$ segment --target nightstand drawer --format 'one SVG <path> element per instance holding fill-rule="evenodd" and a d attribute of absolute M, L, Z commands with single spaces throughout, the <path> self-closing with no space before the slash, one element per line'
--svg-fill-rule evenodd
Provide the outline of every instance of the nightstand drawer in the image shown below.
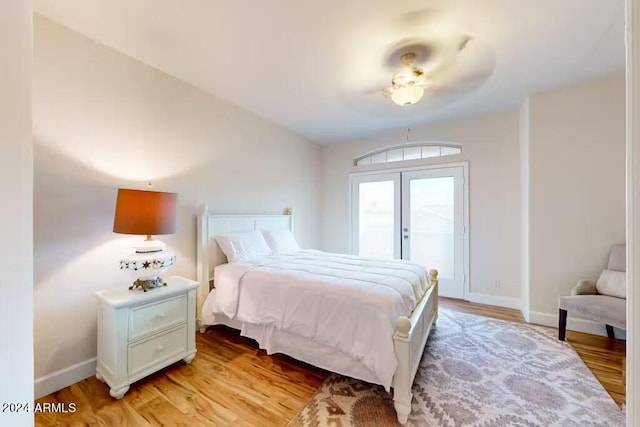
<path fill-rule="evenodd" d="M 128 337 L 130 342 L 143 337 L 147 336 L 164 329 L 186 322 L 187 308 L 187 295 L 181 295 L 181 296 L 160 302 L 149 304 L 131 309 L 129 320 L 129 332 Z"/>
<path fill-rule="evenodd" d="M 180 360 L 190 363 L 196 355 L 195 338 L 198 282 L 180 277 L 170 277 L 166 279 L 167 285 L 146 292 L 132 291 L 126 287 L 101 291 L 95 293 L 101 302 L 98 314 L 97 340 L 98 354 L 96 372 L 96 378 L 107 383 L 110 388 L 109 394 L 118 400 L 123 397 L 132 383 L 141 379 Z"/>
<path fill-rule="evenodd" d="M 128 373 L 130 378 L 134 377 L 147 371 L 155 371 L 159 365 L 165 364 L 170 361 L 175 359 L 179 359 L 185 354 L 187 345 L 187 325 L 183 326 L 149 339 L 128 345 Z"/>

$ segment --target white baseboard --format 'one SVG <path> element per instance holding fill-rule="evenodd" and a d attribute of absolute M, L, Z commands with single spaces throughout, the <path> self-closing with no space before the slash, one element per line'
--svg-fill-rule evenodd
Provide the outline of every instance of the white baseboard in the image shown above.
<path fill-rule="evenodd" d="M 495 295 L 485 294 L 473 292 L 467 293 L 467 300 L 471 302 L 482 304 L 490 305 L 521 310 L 522 306 L 521 300 L 514 298 Z"/>
<path fill-rule="evenodd" d="M 36 399 L 44 396 L 69 386 L 82 380 L 95 375 L 96 370 L 97 358 L 95 357 L 76 364 L 50 374 L 37 378 L 34 383 L 34 394 Z"/>
<path fill-rule="evenodd" d="M 603 336 L 607 336 L 605 325 L 603 324 L 584 319 L 568 316 L 567 321 L 567 329 L 569 330 Z M 529 323 L 531 323 L 558 328 L 559 315 L 533 311 L 528 314 L 530 314 Z M 626 335 L 625 331 L 615 328 L 615 338 L 626 339 Z"/>

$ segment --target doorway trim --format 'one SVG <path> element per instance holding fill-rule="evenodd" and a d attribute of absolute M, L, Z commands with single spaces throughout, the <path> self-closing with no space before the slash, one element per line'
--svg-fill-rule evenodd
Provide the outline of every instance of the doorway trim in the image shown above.
<path fill-rule="evenodd" d="M 635 426 L 640 425 L 640 358 L 640 186 L 638 182 L 640 178 L 640 124 L 638 117 L 640 106 L 640 0 L 626 0 L 625 6 L 626 42 L 626 146 L 627 246 L 627 296 L 626 399 L 626 421 L 628 426 Z"/>
<path fill-rule="evenodd" d="M 349 174 L 349 196 L 348 200 L 349 212 L 349 225 L 348 229 L 349 237 L 349 251 L 352 255 L 354 251 L 354 239 L 353 188 L 353 182 L 356 177 L 361 177 L 369 175 L 380 175 L 392 173 L 399 173 L 423 170 L 453 168 L 454 167 L 462 167 L 463 171 L 463 228 L 464 226 L 463 237 L 464 244 L 463 253 L 463 269 L 465 277 L 463 288 L 463 299 L 468 302 L 471 288 L 470 283 L 470 238 L 469 215 L 470 211 L 469 202 L 469 161 L 462 161 L 460 162 L 452 162 L 406 167 L 384 168 L 374 170 L 360 171 L 354 171 Z"/>

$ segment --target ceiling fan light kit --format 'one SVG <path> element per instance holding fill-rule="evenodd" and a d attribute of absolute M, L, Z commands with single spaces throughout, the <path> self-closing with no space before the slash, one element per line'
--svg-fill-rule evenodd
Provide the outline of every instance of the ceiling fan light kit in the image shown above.
<path fill-rule="evenodd" d="M 391 100 L 396 104 L 402 106 L 406 106 L 414 104 L 420 101 L 424 94 L 424 89 L 420 86 L 416 86 L 412 84 L 401 86 L 391 89 Z"/>
<path fill-rule="evenodd" d="M 428 82 L 422 69 L 414 65 L 416 57 L 414 53 L 410 52 L 402 55 L 403 68 L 396 72 L 392 78 L 392 86 L 386 89 L 390 94 L 391 100 L 396 104 L 402 106 L 412 105 L 420 101 L 424 94 L 424 88 Z"/>
<path fill-rule="evenodd" d="M 481 43 L 471 43 L 472 37 L 464 32 L 455 32 L 451 30 L 446 33 L 419 38 L 414 37 L 401 40 L 393 44 L 385 62 L 395 67 L 395 71 L 391 78 L 391 84 L 383 89 L 382 94 L 396 105 L 403 106 L 413 105 L 421 101 L 426 93 L 430 99 L 436 98 L 444 93 L 443 89 L 451 91 L 461 87 L 469 81 L 477 87 L 483 79 L 489 76 L 493 68 L 493 63 L 490 49 L 484 49 Z M 480 67 L 470 73 L 463 73 L 473 62 L 483 65 L 489 64 L 486 71 Z M 485 62 L 478 62 L 478 55 L 482 55 Z M 467 61 L 460 62 L 460 58 Z M 464 50 L 465 54 L 461 55 Z"/>
<path fill-rule="evenodd" d="M 393 116 L 418 121 L 430 116 L 429 112 L 440 112 L 441 107 L 456 102 L 480 88 L 492 75 L 496 65 L 494 48 L 478 39 L 467 30 L 474 26 L 462 16 L 435 9 L 425 9 L 402 14 L 398 20 L 394 31 L 403 36 L 387 44 L 381 57 L 366 49 L 355 54 L 354 64 L 371 64 L 370 68 L 356 74 L 360 79 L 353 79 L 352 85 L 363 88 L 347 99 L 348 104 L 366 113 L 389 117 Z M 381 64 L 384 68 L 378 71 L 375 64 Z"/>

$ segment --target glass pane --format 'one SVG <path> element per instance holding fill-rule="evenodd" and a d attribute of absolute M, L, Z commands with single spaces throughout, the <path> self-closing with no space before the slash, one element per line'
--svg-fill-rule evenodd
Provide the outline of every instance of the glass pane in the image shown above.
<path fill-rule="evenodd" d="M 371 163 L 371 157 L 366 157 L 357 161 L 357 166 L 368 165 L 372 164 Z"/>
<path fill-rule="evenodd" d="M 461 149 L 457 147 L 447 147 L 443 146 L 442 149 L 442 156 L 450 155 L 459 154 L 461 153 Z"/>
<path fill-rule="evenodd" d="M 380 181 L 376 182 L 359 183 L 359 256 L 390 259 L 394 257 L 394 181 Z"/>
<path fill-rule="evenodd" d="M 382 152 L 384 153 L 375 154 L 372 156 L 371 157 L 371 164 L 381 164 L 386 163 L 386 152 Z"/>
<path fill-rule="evenodd" d="M 396 150 L 391 150 L 387 152 L 387 163 L 392 162 L 402 161 L 403 159 L 403 150 L 401 149 L 394 149 Z"/>
<path fill-rule="evenodd" d="M 440 276 L 454 279 L 454 177 L 416 179 L 410 180 L 410 255 L 411 261 L 438 269 Z"/>
<path fill-rule="evenodd" d="M 438 146 L 426 146 L 422 147 L 422 158 L 440 157 L 440 147 Z"/>
<path fill-rule="evenodd" d="M 421 147 L 406 147 L 408 148 L 404 148 L 404 160 L 409 160 L 420 159 L 421 157 Z"/>

